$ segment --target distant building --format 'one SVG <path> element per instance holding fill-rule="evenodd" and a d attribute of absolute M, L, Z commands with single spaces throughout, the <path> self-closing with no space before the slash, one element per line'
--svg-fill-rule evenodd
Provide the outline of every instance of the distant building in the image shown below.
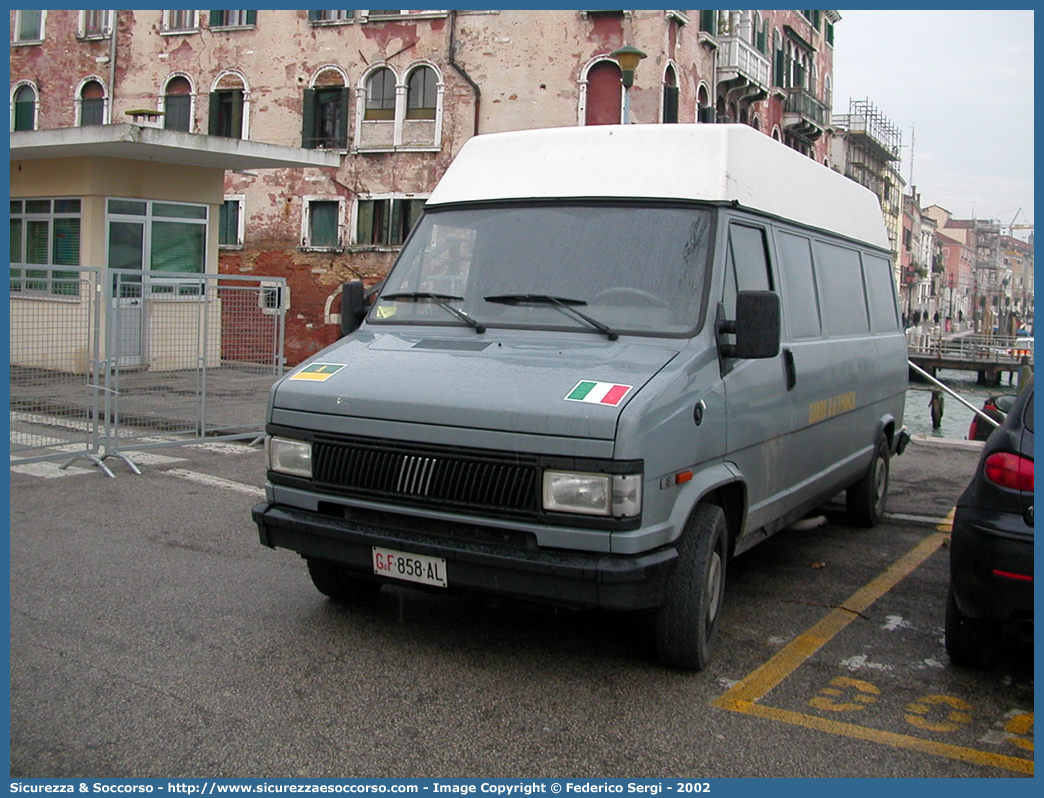
<path fill-rule="evenodd" d="M 371 285 L 386 273 L 435 183 L 467 139 L 478 134 L 525 128 L 620 123 L 626 111 L 634 124 L 735 122 L 747 124 L 824 164 L 830 164 L 833 44 L 838 11 L 748 10 L 520 11 L 277 10 L 241 11 L 103 11 L 11 10 L 11 131 L 54 129 L 128 122 L 131 110 L 152 111 L 157 125 L 168 130 L 338 153 L 338 167 L 227 172 L 214 229 L 222 273 L 287 277 L 287 360 L 295 364 L 336 339 L 340 284 L 356 277 Z M 630 44 L 645 53 L 625 94 L 615 50 Z M 128 185 L 120 190 L 132 199 L 141 193 Z"/>

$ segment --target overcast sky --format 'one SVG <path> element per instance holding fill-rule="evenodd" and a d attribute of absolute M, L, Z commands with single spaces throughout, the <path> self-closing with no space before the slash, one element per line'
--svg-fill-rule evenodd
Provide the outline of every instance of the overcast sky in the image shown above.
<path fill-rule="evenodd" d="M 840 11 L 842 19 L 835 27 L 833 112 L 847 114 L 850 100 L 868 100 L 902 133 L 902 176 L 910 184 L 912 155 L 912 181 L 921 195 L 921 206 L 939 204 L 959 218 L 992 218 L 1009 225 L 1021 207 L 1016 224 L 1033 224 L 1034 118 L 1034 11 L 937 10 L 933 11 Z"/>

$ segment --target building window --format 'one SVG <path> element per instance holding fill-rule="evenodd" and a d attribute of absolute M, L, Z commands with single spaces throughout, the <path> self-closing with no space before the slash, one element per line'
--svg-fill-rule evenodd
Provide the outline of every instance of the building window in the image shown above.
<path fill-rule="evenodd" d="M 196 32 L 197 28 L 196 10 L 163 10 L 163 24 L 162 31 L 168 33 L 181 33 Z"/>
<path fill-rule="evenodd" d="M 109 36 L 111 32 L 111 11 L 107 10 L 85 10 L 81 12 L 81 21 L 80 34 L 81 38 L 104 38 Z"/>
<path fill-rule="evenodd" d="M 712 36 L 717 36 L 718 10 L 701 10 L 699 18 L 699 30 Z"/>
<path fill-rule="evenodd" d="M 304 90 L 302 122 L 302 147 L 309 148 L 346 150 L 348 145 L 349 91 L 345 84 L 344 77 L 337 69 L 327 69 L 317 76 L 314 87 Z"/>
<path fill-rule="evenodd" d="M 622 118 L 623 87 L 621 81 L 621 70 L 615 61 L 603 60 L 593 65 L 588 72 L 585 89 L 582 93 L 585 104 L 584 125 L 620 124 Z"/>
<path fill-rule="evenodd" d="M 256 10 L 211 10 L 209 13 L 209 28 L 232 27 L 252 27 L 256 25 Z"/>
<path fill-rule="evenodd" d="M 168 80 L 162 102 L 162 109 L 164 113 L 164 129 L 187 132 L 192 132 L 192 87 L 188 79 L 182 76 L 175 76 Z"/>
<path fill-rule="evenodd" d="M 677 83 L 676 73 L 673 66 L 668 66 L 665 73 L 663 92 L 663 100 L 662 119 L 663 123 L 678 123 L 679 119 L 679 102 L 680 92 Z"/>
<path fill-rule="evenodd" d="M 400 10 L 367 10 L 362 13 L 369 18 L 379 17 L 396 16 L 404 15 L 409 13 L 408 11 Z"/>
<path fill-rule="evenodd" d="M 208 133 L 217 136 L 239 139 L 247 138 L 247 87 L 241 74 L 229 72 L 218 79 L 210 95 Z"/>
<path fill-rule="evenodd" d="M 366 102 L 364 119 L 369 120 L 393 120 L 395 116 L 395 103 L 396 97 L 395 76 L 391 69 L 385 68 L 380 68 L 373 73 L 366 82 Z"/>
<path fill-rule="evenodd" d="M 219 234 L 218 243 L 220 248 L 242 248 L 244 241 L 244 227 L 243 206 L 245 198 L 241 195 L 226 196 L 219 212 Z"/>
<path fill-rule="evenodd" d="M 79 125 L 85 127 L 105 124 L 105 107 L 106 103 L 104 88 L 98 80 L 88 80 L 83 85 L 78 96 L 79 112 Z"/>
<path fill-rule="evenodd" d="M 407 96 L 406 119 L 422 119 L 435 120 L 438 102 L 437 79 L 435 71 L 429 67 L 422 66 L 410 73 L 407 82 Z"/>
<path fill-rule="evenodd" d="M 200 274 L 206 272 L 206 239 L 210 206 L 197 204 L 110 198 L 107 200 L 108 264 L 111 268 L 125 269 L 132 273 L 120 277 L 120 286 L 124 296 L 133 296 L 141 278 L 132 272 L 145 270 L 171 274 Z M 149 293 L 155 296 L 198 297 L 201 292 L 200 281 L 171 277 L 164 282 L 158 279 L 161 275 L 152 274 L 150 278 Z"/>
<path fill-rule="evenodd" d="M 34 86 L 27 84 L 22 84 L 15 89 L 12 98 L 11 128 L 12 132 L 21 131 L 30 131 L 36 129 L 36 116 L 38 95 Z"/>
<path fill-rule="evenodd" d="M 44 10 L 35 9 L 35 10 L 17 10 L 14 31 L 14 43 L 37 43 L 42 41 L 44 37 Z"/>
<path fill-rule="evenodd" d="M 10 235 L 10 292 L 15 293 L 34 293 L 61 296 L 77 296 L 79 292 L 79 272 L 49 268 L 55 266 L 80 266 L 80 240 L 81 200 L 77 198 L 63 199 L 41 199 L 11 200 Z"/>
<path fill-rule="evenodd" d="M 308 10 L 309 21 L 313 23 L 341 23 L 351 21 L 354 14 L 354 10 Z"/>
<path fill-rule="evenodd" d="M 355 243 L 362 246 L 394 247 L 402 245 L 423 210 L 425 200 L 413 198 L 377 198 L 373 199 L 358 199 Z"/>
<path fill-rule="evenodd" d="M 343 245 L 341 233 L 342 202 L 338 199 L 309 198 L 305 197 L 305 209 L 304 228 L 302 238 L 302 247 L 308 249 L 333 250 L 340 249 Z"/>

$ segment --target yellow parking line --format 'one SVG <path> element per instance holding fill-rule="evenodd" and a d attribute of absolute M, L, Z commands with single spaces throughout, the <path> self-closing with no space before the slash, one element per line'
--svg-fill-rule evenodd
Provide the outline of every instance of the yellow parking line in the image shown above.
<path fill-rule="evenodd" d="M 947 757 L 963 761 L 1033 774 L 1033 761 L 1025 759 L 990 753 L 932 741 L 912 736 L 882 731 L 761 705 L 757 703 L 872 604 L 917 568 L 942 546 L 949 536 L 949 524 L 941 524 L 939 529 L 897 560 L 876 578 L 858 590 L 840 607 L 833 610 L 774 656 L 712 703 L 719 708 L 827 732 Z"/>

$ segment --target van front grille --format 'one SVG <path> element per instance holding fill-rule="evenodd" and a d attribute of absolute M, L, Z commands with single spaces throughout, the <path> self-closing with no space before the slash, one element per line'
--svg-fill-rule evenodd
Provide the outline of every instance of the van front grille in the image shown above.
<path fill-rule="evenodd" d="M 532 516 L 540 511 L 539 470 L 534 459 L 495 452 L 438 447 L 406 445 L 386 441 L 359 439 L 330 439 L 319 437 L 313 443 L 313 479 L 316 484 L 335 493 L 394 500 L 421 506 L 464 509 L 475 512 Z"/>

